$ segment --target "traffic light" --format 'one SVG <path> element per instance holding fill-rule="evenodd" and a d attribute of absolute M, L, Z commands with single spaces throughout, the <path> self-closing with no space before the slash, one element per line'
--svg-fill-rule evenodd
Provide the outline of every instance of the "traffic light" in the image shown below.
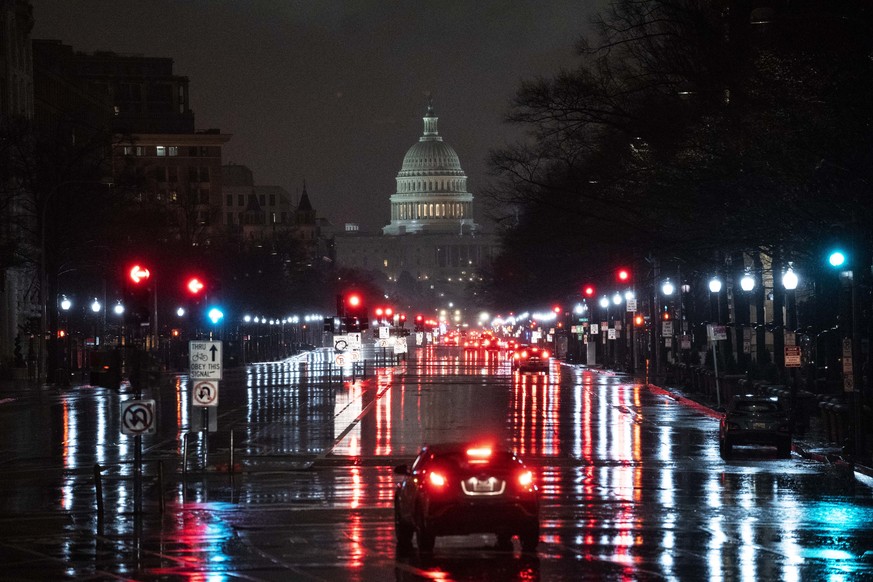
<path fill-rule="evenodd" d="M 629 281 L 631 276 L 630 271 L 626 268 L 619 268 L 616 272 L 616 276 L 618 281 L 624 283 Z"/>
<path fill-rule="evenodd" d="M 414 330 L 417 332 L 424 332 L 424 319 L 423 315 L 419 314 L 415 318 Z"/>
<path fill-rule="evenodd" d="M 350 292 L 337 296 L 338 316 L 342 318 L 343 327 L 345 332 L 359 332 L 368 329 L 369 325 L 366 310 L 365 302 L 361 294 L 357 292 Z"/>
<path fill-rule="evenodd" d="M 640 327 L 644 325 L 644 317 L 641 315 L 637 314 L 634 318 L 634 322 L 635 326 Z"/>
<path fill-rule="evenodd" d="M 596 293 L 596 289 L 594 285 L 588 284 L 583 287 L 583 292 L 584 296 L 589 298 L 594 297 L 595 293 Z"/>
<path fill-rule="evenodd" d="M 843 267 L 847 262 L 847 255 L 842 251 L 837 249 L 831 251 L 828 255 L 828 263 L 831 267 L 836 268 Z"/>
<path fill-rule="evenodd" d="M 662 313 L 662 320 L 667 321 L 671 320 L 671 316 L 670 312 L 666 311 Z"/>
<path fill-rule="evenodd" d="M 140 263 L 136 263 L 129 266 L 126 271 L 126 300 L 127 308 L 125 311 L 131 321 L 141 323 L 150 321 L 151 310 L 150 301 L 150 271 Z"/>
<path fill-rule="evenodd" d="M 189 295 L 194 298 L 198 298 L 203 296 L 205 292 L 205 285 L 201 279 L 202 278 L 196 277 L 190 277 L 186 280 L 185 287 Z"/>

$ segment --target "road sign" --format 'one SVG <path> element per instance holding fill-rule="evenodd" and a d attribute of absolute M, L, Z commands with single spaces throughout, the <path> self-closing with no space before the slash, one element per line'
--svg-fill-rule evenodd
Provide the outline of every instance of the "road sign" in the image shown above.
<path fill-rule="evenodd" d="M 786 345 L 784 348 L 784 353 L 785 367 L 801 367 L 801 346 Z"/>
<path fill-rule="evenodd" d="M 353 350 L 360 350 L 362 347 L 362 334 L 358 332 L 346 334 L 347 339 L 349 348 Z"/>
<path fill-rule="evenodd" d="M 216 407 L 218 404 L 218 381 L 195 381 L 193 387 L 192 398 L 194 406 L 205 407 Z"/>
<path fill-rule="evenodd" d="M 613 340 L 616 339 L 616 331 L 614 328 L 610 328 L 608 329 L 607 330 L 607 339 Z"/>
<path fill-rule="evenodd" d="M 379 348 L 387 348 L 392 346 L 391 338 L 387 338 L 381 339 L 376 340 L 376 347 Z"/>
<path fill-rule="evenodd" d="M 707 328 L 709 339 L 715 341 L 724 340 L 728 339 L 727 338 L 726 326 L 715 325 L 709 324 Z"/>
<path fill-rule="evenodd" d="M 333 337 L 334 345 L 334 350 L 338 353 L 342 353 L 349 349 L 349 338 L 345 335 L 336 335 Z"/>
<path fill-rule="evenodd" d="M 354 349 L 350 351 L 351 359 L 351 363 L 356 363 L 361 362 L 363 358 L 361 349 Z"/>
<path fill-rule="evenodd" d="M 189 377 L 193 380 L 221 380 L 223 371 L 222 366 L 222 341 L 189 341 Z"/>
<path fill-rule="evenodd" d="M 121 403 L 121 428 L 122 434 L 137 436 L 144 434 L 152 434 L 156 432 L 155 404 L 155 400 L 129 400 Z"/>
<path fill-rule="evenodd" d="M 854 377 L 851 375 L 845 375 L 844 378 L 844 392 L 854 392 Z"/>
<path fill-rule="evenodd" d="M 341 367 L 344 366 L 351 361 L 351 356 L 344 353 L 336 353 L 334 360 L 334 364 Z"/>
<path fill-rule="evenodd" d="M 382 326 L 380 327 L 379 328 L 379 339 L 386 339 L 391 336 L 390 335 L 390 328 L 386 326 Z"/>
<path fill-rule="evenodd" d="M 599 334 L 599 324 L 593 323 L 592 323 L 590 327 L 590 334 L 594 335 Z"/>
<path fill-rule="evenodd" d="M 629 312 L 636 312 L 637 310 L 637 299 L 633 298 L 626 300 L 626 311 Z"/>
<path fill-rule="evenodd" d="M 407 353 L 407 344 L 405 339 L 399 339 L 394 342 L 394 354 L 403 354 Z"/>

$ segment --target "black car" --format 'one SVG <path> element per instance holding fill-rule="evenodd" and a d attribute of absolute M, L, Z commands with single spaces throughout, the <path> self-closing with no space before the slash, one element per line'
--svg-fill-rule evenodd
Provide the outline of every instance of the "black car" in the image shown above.
<path fill-rule="evenodd" d="M 499 547 L 511 547 L 511 536 L 518 535 L 523 551 L 535 551 L 539 537 L 539 499 L 534 472 L 510 451 L 483 445 L 464 443 L 448 443 L 424 446 L 411 467 L 400 465 L 395 468 L 395 473 L 404 477 L 395 490 L 395 530 L 399 547 L 409 547 L 414 533 L 420 552 L 433 551 L 436 536 L 481 533 L 495 533 Z"/>
<path fill-rule="evenodd" d="M 775 446 L 779 455 L 785 458 L 790 457 L 792 438 L 788 413 L 780 404 L 777 398 L 755 395 L 737 395 L 732 398 L 720 423 L 719 442 L 721 456 L 726 459 L 731 456 L 734 445 L 764 445 Z"/>
<path fill-rule="evenodd" d="M 511 359 L 511 366 L 513 371 L 528 372 L 548 372 L 549 368 L 549 360 L 550 354 L 548 350 L 537 346 L 521 345 L 516 348 L 513 353 Z"/>

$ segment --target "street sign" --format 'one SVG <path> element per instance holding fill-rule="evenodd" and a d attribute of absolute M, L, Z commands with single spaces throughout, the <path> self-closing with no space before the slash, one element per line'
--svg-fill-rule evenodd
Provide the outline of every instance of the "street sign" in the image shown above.
<path fill-rule="evenodd" d="M 844 378 L 844 392 L 854 392 L 854 377 L 851 375 L 845 375 Z"/>
<path fill-rule="evenodd" d="M 347 339 L 349 348 L 353 350 L 360 350 L 362 347 L 362 333 L 357 332 L 347 334 Z"/>
<path fill-rule="evenodd" d="M 390 335 L 390 328 L 386 326 L 382 326 L 380 327 L 379 328 L 379 339 L 386 339 L 391 336 Z"/>
<path fill-rule="evenodd" d="M 787 345 L 784 348 L 784 353 L 785 367 L 801 367 L 801 346 Z"/>
<path fill-rule="evenodd" d="M 590 334 L 595 335 L 599 334 L 599 325 L 595 323 L 592 323 L 590 327 Z"/>
<path fill-rule="evenodd" d="M 388 348 L 392 346 L 392 342 L 390 341 L 394 338 L 381 338 L 377 340 L 376 341 L 376 347 L 379 348 Z"/>
<path fill-rule="evenodd" d="M 424 337 L 424 333 L 422 332 L 416 332 L 415 335 L 416 346 L 421 346 L 423 343 Z"/>
<path fill-rule="evenodd" d="M 394 344 L 394 354 L 404 354 L 408 352 L 407 345 L 406 341 L 402 339 L 398 339 Z"/>
<path fill-rule="evenodd" d="M 222 341 L 189 341 L 189 378 L 193 380 L 221 380 L 223 372 L 222 365 Z"/>
<path fill-rule="evenodd" d="M 342 353 L 349 349 L 349 340 L 348 336 L 344 335 L 335 335 L 333 338 L 334 346 L 334 350 L 338 353 Z"/>
<path fill-rule="evenodd" d="M 637 310 L 637 299 L 635 298 L 631 298 L 626 300 L 626 311 L 629 312 L 636 312 Z"/>
<path fill-rule="evenodd" d="M 608 328 L 607 333 L 608 339 L 612 340 L 616 339 L 616 330 L 613 328 Z"/>
<path fill-rule="evenodd" d="M 136 436 L 144 434 L 154 434 L 156 431 L 156 424 L 155 401 L 151 399 L 146 400 L 129 400 L 121 403 L 121 428 L 122 434 Z"/>
<path fill-rule="evenodd" d="M 673 336 L 673 321 L 662 321 L 662 336 Z"/>
<path fill-rule="evenodd" d="M 203 407 L 216 407 L 218 404 L 218 381 L 200 381 L 195 381 L 193 385 L 192 400 L 194 406 Z"/>
<path fill-rule="evenodd" d="M 351 361 L 350 356 L 344 353 L 337 353 L 334 358 L 334 364 L 341 367 L 344 366 Z"/>
<path fill-rule="evenodd" d="M 707 328 L 709 339 L 714 341 L 723 340 L 727 339 L 726 327 L 724 326 L 715 325 L 709 324 Z"/>
<path fill-rule="evenodd" d="M 354 349 L 350 351 L 351 361 L 353 363 L 357 363 L 363 360 L 362 351 L 359 349 Z"/>

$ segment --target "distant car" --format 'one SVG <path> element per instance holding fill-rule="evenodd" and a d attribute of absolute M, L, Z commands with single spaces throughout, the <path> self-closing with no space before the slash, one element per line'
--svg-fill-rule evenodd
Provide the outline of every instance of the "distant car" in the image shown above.
<path fill-rule="evenodd" d="M 510 451 L 472 443 L 448 443 L 424 446 L 410 468 L 405 465 L 395 466 L 395 473 L 404 477 L 397 485 L 394 498 L 396 536 L 399 547 L 410 547 L 414 534 L 420 552 L 432 552 L 436 536 L 481 533 L 496 533 L 498 547 L 511 547 L 511 536 L 518 535 L 523 551 L 535 551 L 539 537 L 539 498 L 534 472 Z"/>
<path fill-rule="evenodd" d="M 780 457 L 790 458 L 792 437 L 788 413 L 774 397 L 751 395 L 737 395 L 732 398 L 720 423 L 719 442 L 721 456 L 726 459 L 732 455 L 734 445 L 764 445 L 775 446 Z"/>
<path fill-rule="evenodd" d="M 523 345 L 516 347 L 511 357 L 511 366 L 513 371 L 517 370 L 521 372 L 547 372 L 549 368 L 549 360 L 550 354 L 548 350 L 537 346 Z"/>

